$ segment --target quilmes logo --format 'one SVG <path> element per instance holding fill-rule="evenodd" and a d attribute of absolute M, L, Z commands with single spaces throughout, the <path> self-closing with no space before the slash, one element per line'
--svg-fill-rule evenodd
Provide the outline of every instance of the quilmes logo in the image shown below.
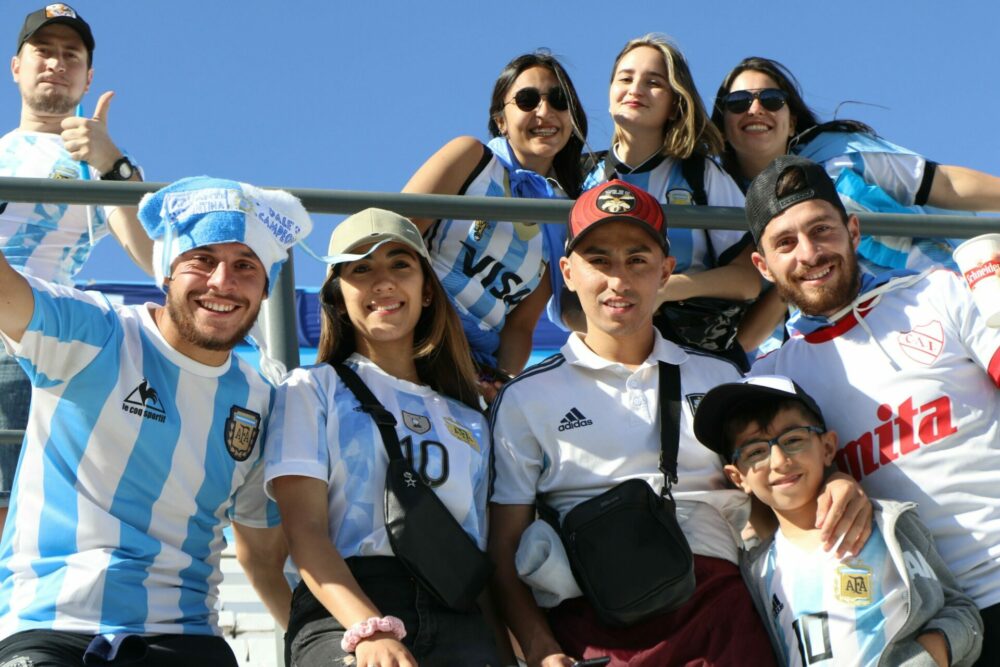
<path fill-rule="evenodd" d="M 149 383 L 147 379 L 143 378 L 142 382 L 127 395 L 122 404 L 122 410 L 127 413 L 137 415 L 150 420 L 161 423 L 165 422 L 166 413 L 157 392 Z"/>
<path fill-rule="evenodd" d="M 922 446 L 929 446 L 957 432 L 952 420 L 952 402 L 949 396 L 941 396 L 916 407 L 912 397 L 905 399 L 895 410 L 888 404 L 880 404 L 876 410 L 876 417 L 880 423 L 874 429 L 847 443 L 836 453 L 835 461 L 840 470 L 850 474 L 859 482 L 864 477 L 873 473 L 881 466 L 891 464 L 897 459 L 916 451 Z"/>
<path fill-rule="evenodd" d="M 561 420 L 558 428 L 559 432 L 592 425 L 592 420 L 586 418 L 584 414 L 575 407 L 568 411 Z"/>

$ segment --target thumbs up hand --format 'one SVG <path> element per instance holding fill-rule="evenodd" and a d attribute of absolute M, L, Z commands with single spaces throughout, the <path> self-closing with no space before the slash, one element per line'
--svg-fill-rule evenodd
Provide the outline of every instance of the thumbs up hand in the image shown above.
<path fill-rule="evenodd" d="M 115 145 L 109 135 L 107 122 L 110 103 L 114 95 L 114 91 L 107 91 L 100 96 L 92 117 L 67 117 L 61 121 L 62 130 L 61 135 L 65 147 L 74 160 L 86 162 L 102 173 L 106 173 L 123 154 Z"/>

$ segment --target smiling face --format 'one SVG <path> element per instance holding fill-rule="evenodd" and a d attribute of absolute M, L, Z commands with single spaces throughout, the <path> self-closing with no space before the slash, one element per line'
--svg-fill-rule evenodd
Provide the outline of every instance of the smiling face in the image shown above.
<path fill-rule="evenodd" d="M 665 284 L 673 269 L 676 259 L 666 256 L 651 235 L 635 224 L 621 221 L 607 222 L 589 231 L 577 242 L 569 256 L 562 259 L 560 265 L 567 287 L 578 295 L 587 321 L 586 344 L 604 358 L 617 360 L 615 350 L 631 346 L 643 359 L 649 354 L 652 339 L 652 315 L 657 306 L 657 291 Z"/>
<path fill-rule="evenodd" d="M 802 518 L 809 522 L 815 520 L 816 498 L 825 477 L 825 470 L 833 462 L 837 441 L 836 433 L 830 431 L 820 434 L 794 430 L 803 426 L 817 426 L 816 419 L 800 407 L 787 407 L 780 410 L 770 424 L 764 427 L 756 423 L 749 424 L 731 437 L 732 446 L 737 450 L 751 443 L 765 441 L 791 433 L 801 441 L 795 443 L 802 449 L 793 455 L 788 455 L 778 446 L 770 446 L 769 457 L 752 467 L 741 463 L 725 465 L 725 472 L 732 482 L 776 511 L 780 520 Z"/>
<path fill-rule="evenodd" d="M 506 136 L 521 166 L 543 175 L 549 174 L 554 158 L 567 144 L 572 134 L 572 125 L 569 110 L 559 111 L 553 108 L 548 99 L 548 92 L 559 83 L 553 72 L 546 67 L 535 66 L 525 70 L 518 75 L 504 95 L 504 105 L 502 111 L 494 118 L 500 133 Z M 524 88 L 534 88 L 543 94 L 540 102 L 533 110 L 523 111 L 514 103 L 515 95 Z"/>
<path fill-rule="evenodd" d="M 781 297 L 797 306 L 808 316 L 829 316 L 849 305 L 857 295 L 860 287 L 860 274 L 855 251 L 861 241 L 857 216 L 851 215 L 845 225 L 840 212 L 825 200 L 813 199 L 792 206 L 769 222 L 761 234 L 760 250 L 752 253 L 752 261 L 764 277 L 774 283 Z"/>
<path fill-rule="evenodd" d="M 71 114 L 87 90 L 92 79 L 92 70 L 88 65 L 88 52 L 79 34 L 69 26 L 58 24 L 50 24 L 39 29 L 22 47 L 11 63 L 12 76 L 19 87 L 24 105 L 38 113 L 56 115 Z"/>
<path fill-rule="evenodd" d="M 262 263 L 248 246 L 241 243 L 223 243 L 195 248 L 179 255 L 172 265 L 171 276 L 167 281 L 166 318 L 158 318 L 157 322 L 164 337 L 175 349 L 200 362 L 215 365 L 223 363 L 233 348 L 242 341 L 256 320 L 265 292 L 267 276 Z"/>
<path fill-rule="evenodd" d="M 777 157 L 786 153 L 788 141 L 795 132 L 795 120 L 791 115 L 787 103 L 776 111 L 767 111 L 756 98 L 745 113 L 724 112 L 724 123 L 725 137 L 732 147 L 741 163 L 767 164 Z M 733 80 L 728 92 L 747 90 L 755 92 L 770 88 L 779 88 L 778 84 L 768 75 L 755 70 L 744 70 Z"/>
<path fill-rule="evenodd" d="M 663 54 L 660 50 L 649 46 L 639 46 L 626 53 L 619 61 L 615 69 L 609 91 L 611 115 L 615 123 L 626 131 L 647 130 L 656 130 L 662 135 L 675 107 L 675 96 L 669 84 L 668 73 Z"/>
<path fill-rule="evenodd" d="M 425 280 L 422 267 L 415 251 L 407 245 L 395 241 L 381 244 L 373 253 L 360 260 L 343 264 L 340 269 L 340 290 L 345 308 L 355 332 L 357 351 L 374 361 L 387 350 L 412 356 L 414 332 L 422 312 L 430 297 L 431 291 Z M 360 254 L 366 251 L 367 246 L 351 250 Z"/>

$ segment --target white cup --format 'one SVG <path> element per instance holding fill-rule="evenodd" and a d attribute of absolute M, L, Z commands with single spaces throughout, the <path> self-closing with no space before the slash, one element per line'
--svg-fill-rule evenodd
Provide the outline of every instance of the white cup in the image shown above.
<path fill-rule="evenodd" d="M 989 327 L 1000 328 L 1000 234 L 993 233 L 982 235 L 969 239 L 957 246 L 953 252 L 953 257 L 964 277 L 971 291 L 976 305 Z"/>

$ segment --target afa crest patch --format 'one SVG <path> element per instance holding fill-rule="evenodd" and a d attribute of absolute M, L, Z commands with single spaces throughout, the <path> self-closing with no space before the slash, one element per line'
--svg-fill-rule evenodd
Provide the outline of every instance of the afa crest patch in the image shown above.
<path fill-rule="evenodd" d="M 480 446 L 472 431 L 451 417 L 445 417 L 444 421 L 447 429 L 452 436 L 468 445 L 478 452 L 480 451 Z"/>
<path fill-rule="evenodd" d="M 242 407 L 233 405 L 230 410 L 230 414 L 225 423 L 225 431 L 224 438 L 227 450 L 233 459 L 239 461 L 245 461 L 251 455 L 260 433 L 261 416 L 257 413 Z"/>

